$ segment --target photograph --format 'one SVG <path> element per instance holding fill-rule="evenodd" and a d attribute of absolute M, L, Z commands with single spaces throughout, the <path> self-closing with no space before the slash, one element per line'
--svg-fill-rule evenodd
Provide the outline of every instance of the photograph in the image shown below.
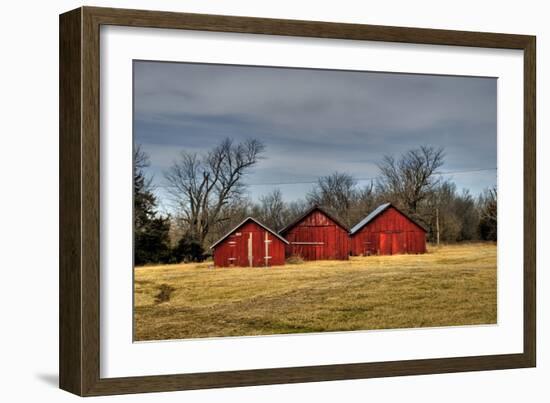
<path fill-rule="evenodd" d="M 133 268 L 133 338 L 135 342 L 202 338 L 256 336 L 487 325 L 497 325 L 497 77 L 462 76 L 372 71 L 133 60 Z"/>

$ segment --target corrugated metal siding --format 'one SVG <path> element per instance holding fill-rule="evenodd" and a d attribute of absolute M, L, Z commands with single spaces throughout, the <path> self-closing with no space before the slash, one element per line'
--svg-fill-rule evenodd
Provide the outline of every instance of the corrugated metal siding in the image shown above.
<path fill-rule="evenodd" d="M 307 260 L 345 260 L 349 258 L 349 236 L 347 231 L 319 210 L 315 210 L 305 217 L 297 224 L 286 232 L 284 236 L 291 243 L 286 247 L 288 255 L 298 255 Z"/>
<path fill-rule="evenodd" d="M 351 247 L 352 255 L 356 256 L 367 255 L 386 255 L 406 253 L 417 254 L 426 252 L 426 233 L 407 217 L 392 207 L 389 208 L 371 221 L 360 230 L 351 236 Z"/>
<path fill-rule="evenodd" d="M 214 247 L 214 264 L 218 267 L 250 267 L 249 249 L 253 267 L 260 267 L 281 265 L 285 265 L 285 245 L 283 241 L 251 220 L 233 231 L 227 238 Z M 266 255 L 266 242 L 268 246 Z"/>

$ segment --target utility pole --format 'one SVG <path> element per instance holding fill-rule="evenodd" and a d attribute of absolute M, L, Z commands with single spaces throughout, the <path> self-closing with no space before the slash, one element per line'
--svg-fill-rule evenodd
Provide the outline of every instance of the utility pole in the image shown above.
<path fill-rule="evenodd" d="M 439 218 L 439 209 L 440 208 L 436 207 L 436 243 L 438 247 L 440 244 L 440 235 Z"/>

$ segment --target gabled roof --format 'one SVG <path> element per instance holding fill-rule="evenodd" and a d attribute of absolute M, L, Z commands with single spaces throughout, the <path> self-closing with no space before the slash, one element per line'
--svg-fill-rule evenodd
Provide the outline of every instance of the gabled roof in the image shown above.
<path fill-rule="evenodd" d="M 250 221 L 251 221 L 258 225 L 275 236 L 282 241 L 287 244 L 289 244 L 289 243 L 286 239 L 281 236 L 276 232 L 258 221 L 252 217 L 248 217 L 245 219 L 217 241 L 209 247 L 212 249 L 217 245 L 220 243 L 245 224 Z"/>
<path fill-rule="evenodd" d="M 426 228 L 412 219 L 407 215 L 397 208 L 390 203 L 385 203 L 379 206 L 353 227 L 352 227 L 350 231 L 350 235 L 353 235 L 360 230 L 366 225 L 390 207 L 392 207 L 400 213 L 406 217 L 412 222 L 419 227 L 424 231 L 427 232 Z"/>
<path fill-rule="evenodd" d="M 283 234 L 287 232 L 295 226 L 314 211 L 319 211 L 325 215 L 346 231 L 349 231 L 348 227 L 343 224 L 340 220 L 323 208 L 318 205 L 314 205 L 300 216 L 289 224 L 279 231 L 280 234 Z"/>

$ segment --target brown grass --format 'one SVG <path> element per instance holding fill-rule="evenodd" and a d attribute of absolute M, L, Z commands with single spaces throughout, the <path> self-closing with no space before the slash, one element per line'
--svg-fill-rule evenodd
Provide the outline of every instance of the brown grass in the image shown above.
<path fill-rule="evenodd" d="M 152 340 L 205 337 L 255 335 L 335 331 L 485 324 L 496 324 L 496 245 L 479 243 L 431 247 L 428 254 L 352 258 L 348 261 L 322 261 L 268 268 L 213 268 L 211 263 L 152 266 L 135 269 L 135 340 Z M 158 297 L 164 292 L 167 296 Z"/>

